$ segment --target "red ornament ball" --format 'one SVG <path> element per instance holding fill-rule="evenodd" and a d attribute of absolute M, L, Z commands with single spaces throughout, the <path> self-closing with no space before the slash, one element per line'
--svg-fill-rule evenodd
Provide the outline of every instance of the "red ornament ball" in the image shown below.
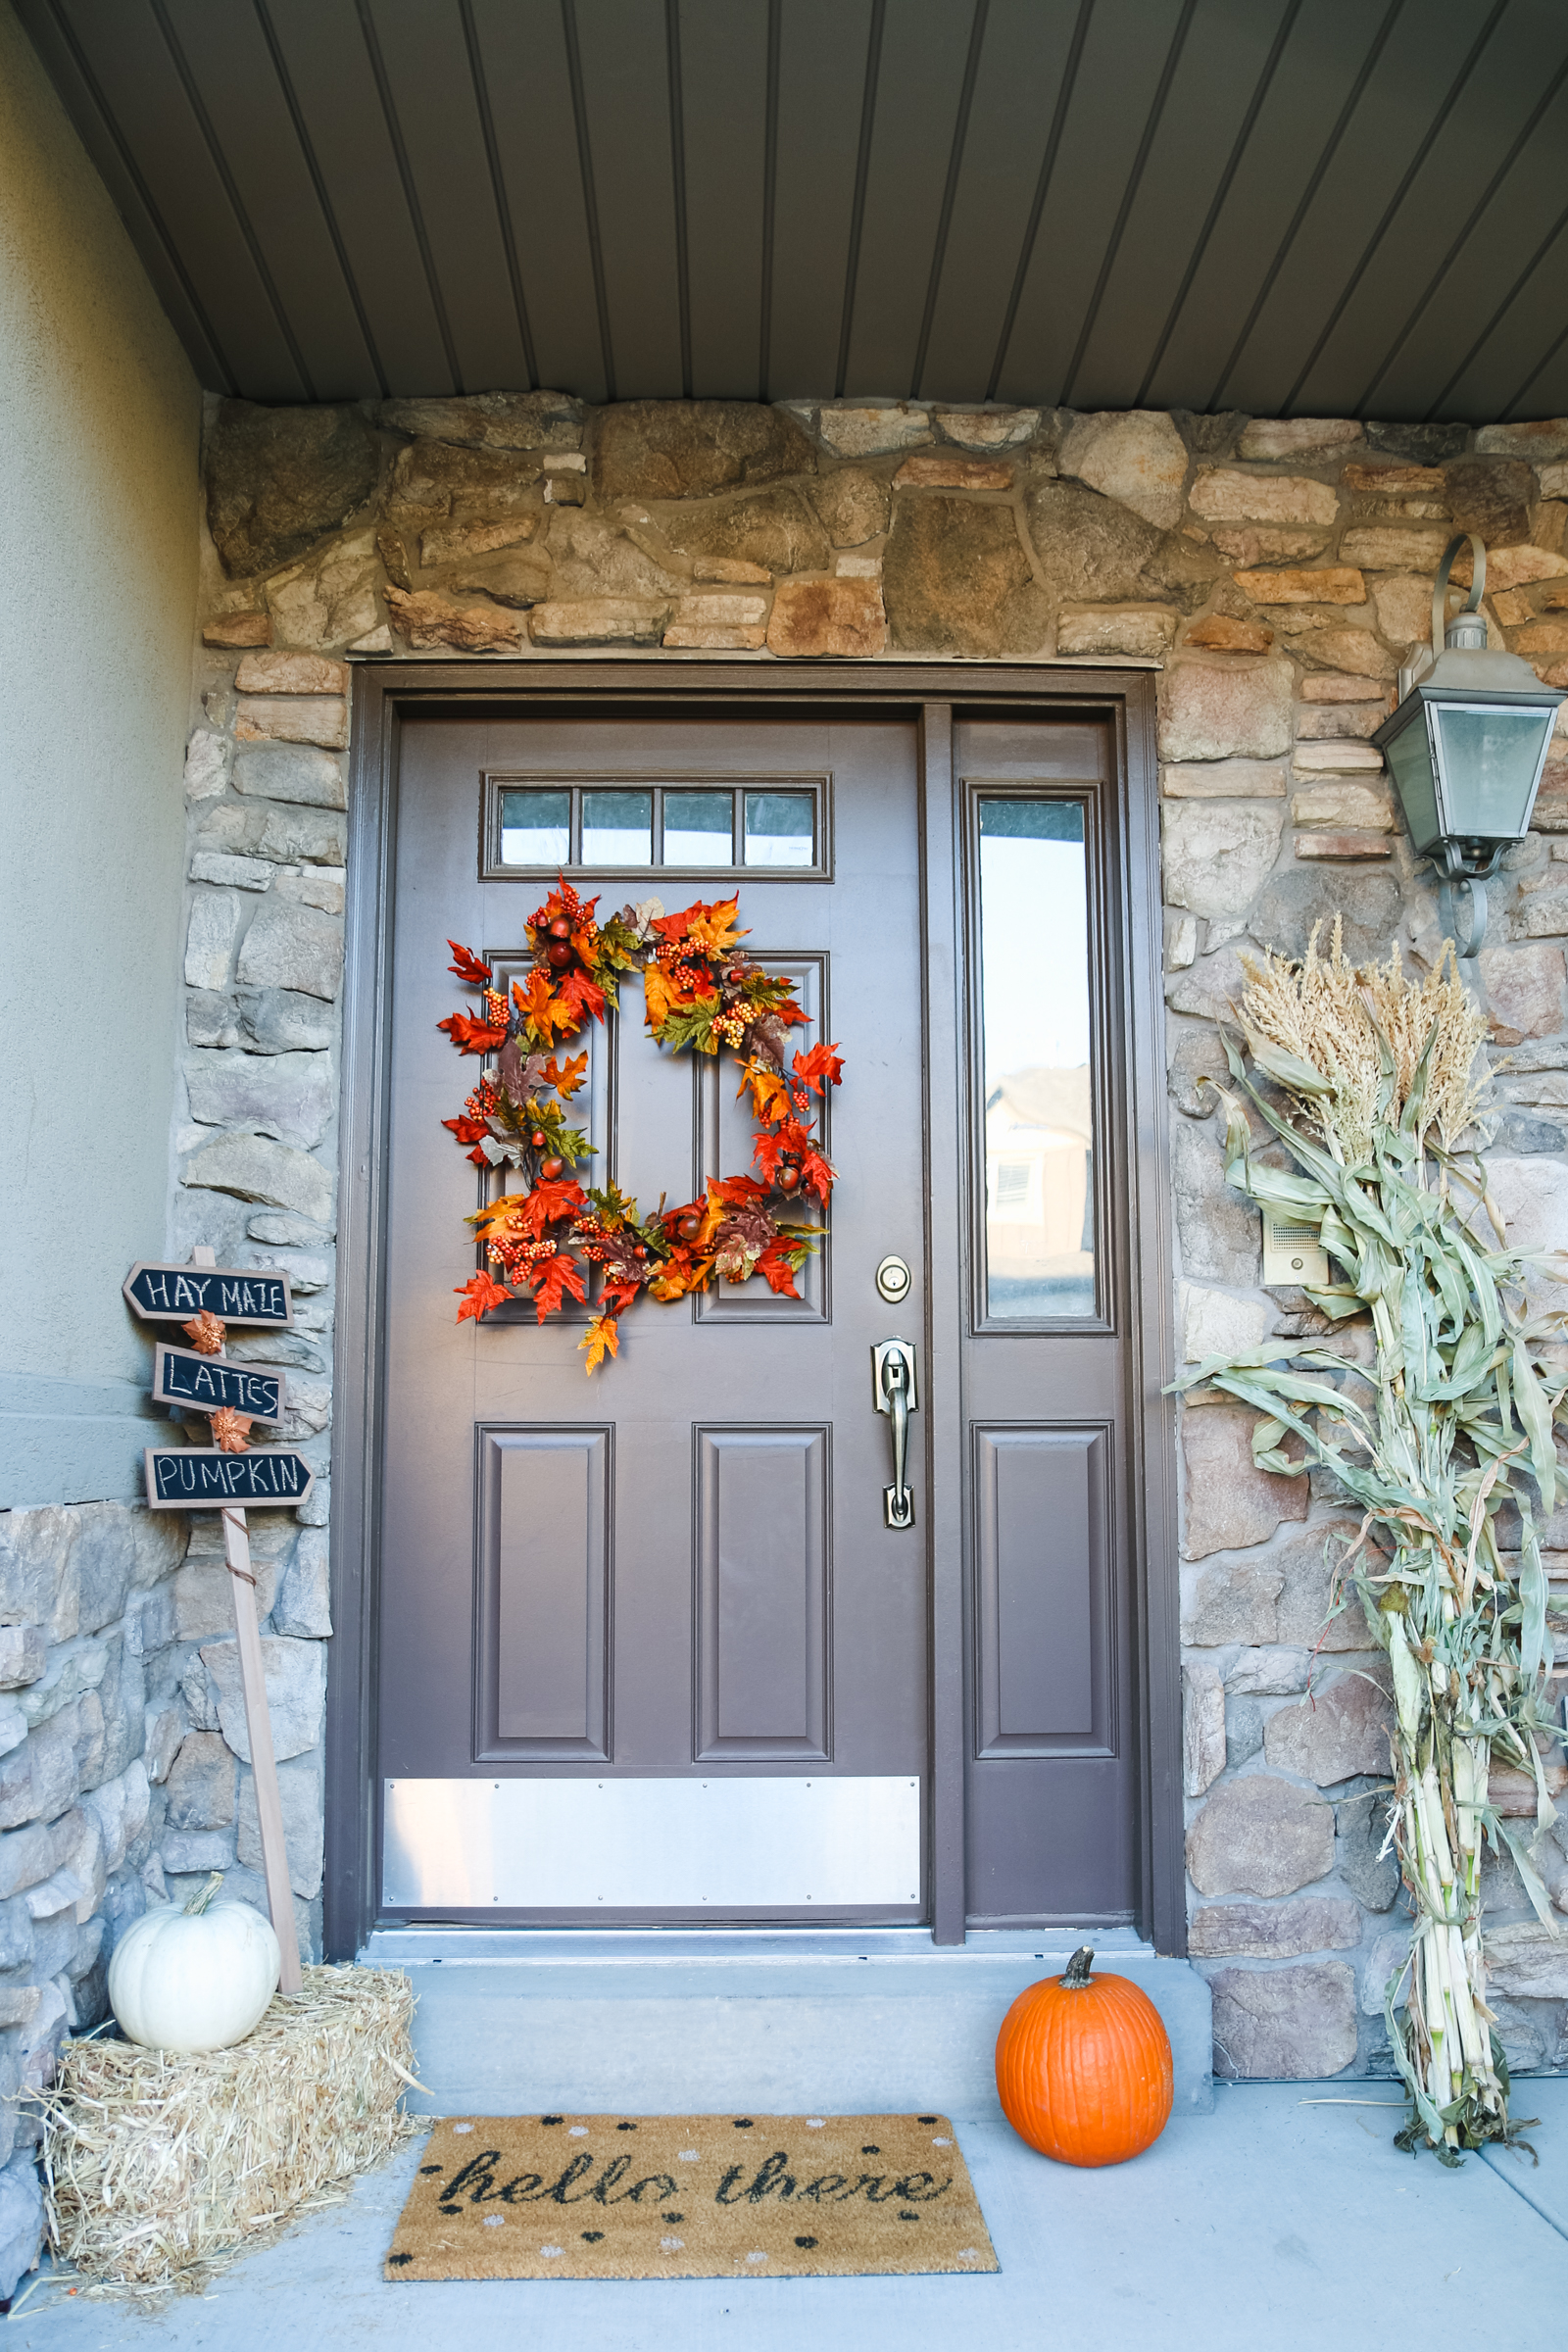
<path fill-rule="evenodd" d="M 560 1157 L 549 1157 L 542 1161 L 540 1171 L 541 1179 L 552 1183 L 562 1175 L 564 1163 Z"/>
<path fill-rule="evenodd" d="M 680 1239 L 687 1242 L 695 1241 L 700 1233 L 702 1220 L 699 1216 L 691 1215 L 679 1220 L 676 1230 Z"/>
<path fill-rule="evenodd" d="M 1001 2104 L 1013 2127 L 1032 2146 L 1057 2161 L 1087 2168 L 1118 2163 L 1139 2155 L 1158 2137 L 1169 2118 L 1174 2095 L 1170 2043 L 1157 2011 L 1140 1987 L 1122 1976 L 1091 1976 L 1092 1951 L 1085 1946 L 1074 1954 L 1062 1978 L 1043 1980 L 1019 1994 L 1003 2022 L 996 2049 L 996 2077 Z"/>
<path fill-rule="evenodd" d="M 574 961 L 574 952 L 569 939 L 560 940 L 552 938 L 547 948 L 547 960 L 552 968 L 559 971 L 566 968 Z"/>
<path fill-rule="evenodd" d="M 569 941 L 571 934 L 571 925 L 569 919 L 563 915 L 554 919 L 549 926 L 549 935 L 554 941 Z"/>

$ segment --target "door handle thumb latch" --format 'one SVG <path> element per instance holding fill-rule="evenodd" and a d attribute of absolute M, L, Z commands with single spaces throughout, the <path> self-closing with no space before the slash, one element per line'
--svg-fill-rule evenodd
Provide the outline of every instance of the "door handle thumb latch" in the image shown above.
<path fill-rule="evenodd" d="M 877 1411 L 890 1417 L 894 1483 L 884 1490 L 884 1517 L 887 1528 L 906 1531 L 914 1525 L 913 1495 L 907 1482 L 908 1415 L 918 1409 L 914 1344 L 897 1338 L 872 1346 L 874 1398 Z"/>

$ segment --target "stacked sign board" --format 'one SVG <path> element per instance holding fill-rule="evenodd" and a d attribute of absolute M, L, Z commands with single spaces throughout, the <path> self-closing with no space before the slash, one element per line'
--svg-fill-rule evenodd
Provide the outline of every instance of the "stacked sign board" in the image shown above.
<path fill-rule="evenodd" d="M 231 1454 L 205 1447 L 151 1447 L 144 1450 L 147 1497 L 152 1508 L 220 1509 L 226 1504 L 300 1505 L 311 1495 L 315 1476 L 302 1453 L 288 1447 L 267 1446 Z M 292 1303 L 287 1276 L 245 1269 L 137 1263 L 122 1288 L 130 1306 L 145 1321 L 184 1324 L 207 1312 L 226 1324 L 284 1331 L 292 1327 Z M 287 1375 L 281 1367 L 243 1363 L 161 1342 L 155 1348 L 153 1397 L 178 1411 L 211 1414 L 227 1407 L 257 1422 L 278 1423 L 286 1406 Z"/>
<path fill-rule="evenodd" d="M 269 1909 L 279 1945 L 281 1992 L 299 1992 L 302 1978 L 244 1505 L 251 1503 L 300 1505 L 310 1496 L 315 1478 L 302 1453 L 285 1446 L 250 1447 L 243 1432 L 254 1422 L 279 1423 L 286 1407 L 287 1376 L 280 1366 L 230 1361 L 220 1352 L 227 1324 L 287 1331 L 293 1323 L 287 1276 L 217 1267 L 204 1248 L 188 1265 L 137 1263 L 122 1287 L 127 1302 L 143 1321 L 183 1324 L 192 1338 L 208 1341 L 212 1351 L 160 1341 L 155 1346 L 153 1395 L 175 1412 L 239 1416 L 215 1431 L 227 1442 L 239 1441 L 239 1451 L 193 1446 L 145 1449 L 146 1495 L 152 1508 L 220 1510 L 233 1599 L 237 1647 Z"/>

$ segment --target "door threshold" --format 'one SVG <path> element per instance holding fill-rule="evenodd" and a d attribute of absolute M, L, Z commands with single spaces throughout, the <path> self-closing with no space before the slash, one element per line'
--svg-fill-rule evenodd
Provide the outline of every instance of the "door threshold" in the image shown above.
<path fill-rule="evenodd" d="M 1098 1954 L 1153 1957 L 1152 1947 L 1129 1927 L 1077 1926 L 970 1931 L 964 1944 L 936 1944 L 927 1927 L 692 1930 L 648 1928 L 570 1930 L 393 1923 L 372 1929 L 358 1956 L 361 1965 L 531 1965 L 733 1962 L 739 1960 L 818 1961 L 932 1959 L 943 1960 L 1015 1960 L 1020 1953 L 1044 1960 L 1065 1959 L 1077 1944 L 1090 1941 Z"/>

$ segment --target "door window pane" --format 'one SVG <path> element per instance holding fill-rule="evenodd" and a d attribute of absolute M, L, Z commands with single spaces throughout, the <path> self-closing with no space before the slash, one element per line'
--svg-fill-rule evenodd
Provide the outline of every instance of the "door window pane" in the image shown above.
<path fill-rule="evenodd" d="M 730 792 L 666 791 L 663 797 L 662 863 L 671 866 L 729 867 L 733 862 L 733 798 Z"/>
<path fill-rule="evenodd" d="M 530 865 L 566 864 L 570 854 L 570 797 L 567 791 L 539 792 L 508 790 L 501 794 L 501 856 L 503 864 Z"/>
<path fill-rule="evenodd" d="M 1092 1317 L 1096 1311 L 1087 863 L 1083 803 L 1010 797 L 980 798 L 981 957 L 988 1317 L 1005 1320 Z"/>
<path fill-rule="evenodd" d="M 613 866 L 650 866 L 653 861 L 652 791 L 587 791 L 583 793 L 581 862 L 585 865 Z"/>
<path fill-rule="evenodd" d="M 813 860 L 813 797 L 810 793 L 747 793 L 745 808 L 745 864 L 749 866 L 809 866 Z"/>

